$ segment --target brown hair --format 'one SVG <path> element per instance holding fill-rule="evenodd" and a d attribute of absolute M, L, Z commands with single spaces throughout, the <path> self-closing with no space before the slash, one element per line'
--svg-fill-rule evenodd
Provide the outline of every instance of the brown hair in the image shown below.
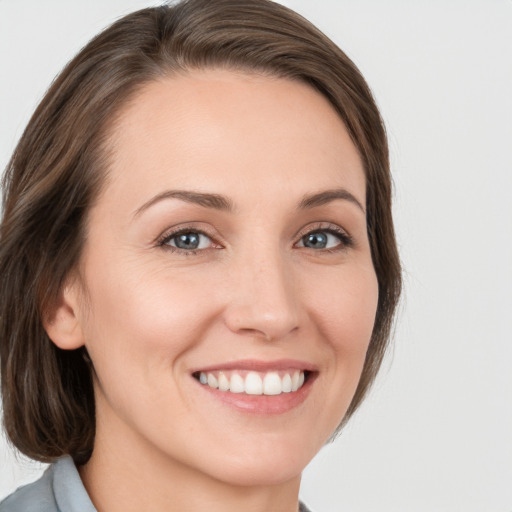
<path fill-rule="evenodd" d="M 391 213 L 391 186 L 387 142 L 384 127 L 368 86 L 351 60 L 328 38 L 298 14 L 268 0 L 186 0 L 175 5 L 144 9 L 125 16 L 94 38 L 63 70 L 38 106 L 20 140 L 4 175 L 4 213 L 0 234 L 0 351 L 4 423 L 8 436 L 21 452 L 43 462 L 69 453 L 79 465 L 88 460 L 94 443 L 95 419 L 91 369 L 84 357 L 85 349 L 64 352 L 49 340 L 41 320 L 51 309 L 68 275 L 76 268 L 82 250 L 87 212 L 98 194 L 108 168 L 107 153 L 109 127 L 122 106 L 148 81 L 182 70 L 218 67 L 258 72 L 305 82 L 321 92 L 338 112 L 362 157 L 367 179 L 367 229 L 380 292 L 375 324 L 361 378 L 344 423 L 360 404 L 377 373 L 385 351 L 401 286 L 401 276 Z"/>

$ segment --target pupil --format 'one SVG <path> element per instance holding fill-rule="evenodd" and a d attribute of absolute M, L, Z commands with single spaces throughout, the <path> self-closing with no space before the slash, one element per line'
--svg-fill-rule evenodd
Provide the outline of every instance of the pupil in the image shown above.
<path fill-rule="evenodd" d="M 311 233 L 306 235 L 303 242 L 306 247 L 315 248 L 325 248 L 327 244 L 327 236 L 322 233 Z"/>
<path fill-rule="evenodd" d="M 199 235 L 196 233 L 185 233 L 176 237 L 176 247 L 183 249 L 196 249 L 199 244 Z"/>

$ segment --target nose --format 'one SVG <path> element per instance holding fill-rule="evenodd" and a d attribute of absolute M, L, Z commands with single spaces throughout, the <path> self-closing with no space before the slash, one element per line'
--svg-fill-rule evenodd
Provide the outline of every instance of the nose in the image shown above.
<path fill-rule="evenodd" d="M 231 292 L 229 293 L 230 299 L 224 313 L 226 324 L 231 331 L 271 341 L 284 338 L 299 328 L 299 297 L 291 266 L 283 258 L 278 249 L 274 248 L 269 250 L 261 249 L 244 258 L 240 258 L 236 265 L 231 269 L 229 281 Z"/>

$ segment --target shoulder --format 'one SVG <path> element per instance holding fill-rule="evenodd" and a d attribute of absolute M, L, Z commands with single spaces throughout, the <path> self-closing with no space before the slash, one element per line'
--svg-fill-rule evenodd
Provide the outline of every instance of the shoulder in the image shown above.
<path fill-rule="evenodd" d="M 41 477 L 40 479 L 32 483 L 19 488 L 12 494 L 0 502 L 0 512 L 59 512 L 52 487 L 54 467 L 50 466 Z"/>
<path fill-rule="evenodd" d="M 66 456 L 59 459 L 47 469 L 40 479 L 33 483 L 20 488 L 0 503 L 0 512 L 96 512 L 83 485 L 78 472 L 71 457 Z"/>

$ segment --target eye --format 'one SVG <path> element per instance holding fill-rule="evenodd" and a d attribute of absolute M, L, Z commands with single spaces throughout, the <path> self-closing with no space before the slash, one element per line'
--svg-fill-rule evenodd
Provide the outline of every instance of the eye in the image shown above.
<path fill-rule="evenodd" d="M 200 231 L 188 229 L 182 230 L 168 234 L 159 242 L 159 245 L 167 249 L 194 254 L 198 251 L 210 248 L 212 245 L 212 239 L 206 234 Z"/>
<path fill-rule="evenodd" d="M 301 242 L 303 246 L 308 248 L 319 249 L 332 248 L 340 243 L 339 239 L 335 236 L 329 233 L 328 232 L 316 232 L 310 233 L 302 237 Z"/>
<path fill-rule="evenodd" d="M 353 245 L 352 238 L 345 232 L 339 228 L 330 227 L 330 228 L 315 229 L 303 235 L 297 244 L 297 247 L 303 247 L 316 250 L 323 250 L 332 251 L 341 250 L 350 246 Z"/>

